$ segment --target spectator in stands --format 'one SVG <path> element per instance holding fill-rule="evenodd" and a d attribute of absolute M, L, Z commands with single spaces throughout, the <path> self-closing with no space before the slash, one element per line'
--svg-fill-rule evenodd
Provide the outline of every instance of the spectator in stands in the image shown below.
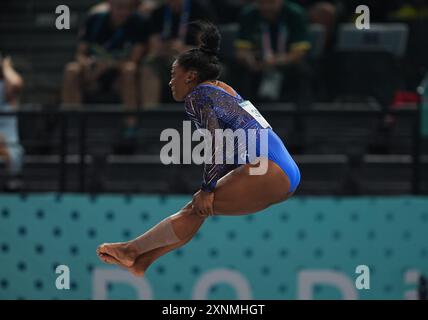
<path fill-rule="evenodd" d="M 168 84 L 170 76 L 170 69 L 175 56 L 189 49 L 197 43 L 196 29 L 189 28 L 188 22 L 199 20 L 203 20 L 214 21 L 215 17 L 212 12 L 211 8 L 207 2 L 199 0 L 167 0 L 165 3 L 153 11 L 151 17 L 151 24 L 153 33 L 149 42 L 149 52 L 147 60 L 144 65 L 142 71 L 142 78 L 146 80 L 142 87 L 142 95 L 143 107 L 147 109 L 157 106 L 162 101 L 172 101 L 170 96 Z"/>
<path fill-rule="evenodd" d="M 110 9 L 109 2 L 107 1 L 105 1 L 98 4 L 97 4 L 90 8 L 89 12 L 90 16 L 92 14 L 108 12 Z"/>
<path fill-rule="evenodd" d="M 308 15 L 308 19 L 310 24 L 318 24 L 324 26 L 326 31 L 326 45 L 330 50 L 334 43 L 334 35 L 337 19 L 337 10 L 336 0 L 291 0 L 298 4 L 306 9 Z"/>
<path fill-rule="evenodd" d="M 237 57 L 242 69 L 240 75 L 240 90 L 244 96 L 250 97 L 254 100 L 272 101 L 289 100 L 307 105 L 310 94 L 310 72 L 304 58 L 310 46 L 307 36 L 308 23 L 303 8 L 289 1 L 279 0 L 257 0 L 255 3 L 244 8 L 239 21 L 240 27 L 238 38 L 235 44 L 237 52 Z"/>
<path fill-rule="evenodd" d="M 144 16 L 149 16 L 154 9 L 156 8 L 158 0 L 135 0 L 139 12 Z M 105 12 L 109 10 L 109 3 L 110 2 L 106 1 L 98 4 L 92 7 L 89 11 L 90 14 L 92 14 L 101 12 Z"/>
<path fill-rule="evenodd" d="M 295 3 L 296 3 L 306 9 L 308 17 L 310 23 L 323 24 L 321 25 L 329 26 L 334 23 L 335 18 L 336 14 L 336 0 L 290 0 Z"/>
<path fill-rule="evenodd" d="M 128 110 L 135 110 L 139 103 L 139 65 L 145 52 L 149 35 L 149 24 L 137 11 L 138 0 L 109 0 L 107 10 L 90 15 L 80 35 L 76 57 L 76 61 L 66 64 L 63 88 L 63 103 L 68 104 L 78 104 L 82 103 L 85 95 L 95 93 L 100 95 L 115 91 L 120 93 L 123 103 Z M 128 117 L 125 124 L 125 135 L 133 136 L 136 126 L 136 118 Z"/>
<path fill-rule="evenodd" d="M 10 176 L 6 181 L 6 185 L 2 186 L 9 190 L 16 190 L 20 184 L 17 176 L 20 172 L 22 168 L 22 163 L 23 149 L 19 142 L 18 125 L 16 116 L 4 116 L 0 116 L 0 158 L 4 164 L 4 165 Z M 23 86 L 23 79 L 14 69 L 11 58 L 7 57 L 3 59 L 0 56 L 0 112 L 4 113 L 17 111 L 18 107 L 18 102 L 19 94 Z"/>

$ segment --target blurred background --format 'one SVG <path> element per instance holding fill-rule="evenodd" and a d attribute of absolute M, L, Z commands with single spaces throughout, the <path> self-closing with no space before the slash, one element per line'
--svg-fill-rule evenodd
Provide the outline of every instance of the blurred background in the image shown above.
<path fill-rule="evenodd" d="M 0 298 L 5 299 L 217 299 L 426 299 L 428 200 L 428 1 L 422 0 L 336 0 L 112 0 L 103 2 L 90 0 L 24 0 L 20 1 L 2 0 L 0 16 Z M 186 116 L 182 104 L 173 102 L 168 86 L 171 65 L 178 54 L 198 45 L 198 30 L 187 23 L 197 20 L 208 20 L 217 24 L 223 37 L 220 56 L 223 66 L 222 79 L 257 106 L 284 142 L 301 169 L 302 180 L 295 198 L 257 214 L 241 218 L 217 217 L 209 220 L 190 244 L 158 260 L 143 279 L 137 279 L 118 268 L 101 265 L 95 254 L 96 245 L 105 242 L 130 240 L 185 205 L 201 184 L 202 167 L 194 165 L 162 165 L 160 133 L 167 128 L 182 130 Z M 355 287 L 357 265 L 367 265 L 371 273 L 371 289 L 359 290 Z M 58 290 L 55 286 L 57 265 L 70 267 L 71 290 Z M 370 8 L 369 29 L 358 30 L 359 15 L 355 9 L 362 4 Z"/>

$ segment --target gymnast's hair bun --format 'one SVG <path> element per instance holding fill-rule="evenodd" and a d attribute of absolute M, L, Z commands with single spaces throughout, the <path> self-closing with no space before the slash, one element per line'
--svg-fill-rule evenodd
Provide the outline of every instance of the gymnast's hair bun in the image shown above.
<path fill-rule="evenodd" d="M 216 56 L 219 54 L 221 38 L 220 32 L 216 26 L 209 22 L 201 21 L 196 22 L 196 23 L 200 31 L 199 41 L 200 43 L 199 50 L 208 55 Z"/>

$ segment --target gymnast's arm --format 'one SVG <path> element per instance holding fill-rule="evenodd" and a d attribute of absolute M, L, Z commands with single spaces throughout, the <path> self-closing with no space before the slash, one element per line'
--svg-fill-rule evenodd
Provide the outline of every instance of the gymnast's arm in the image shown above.
<path fill-rule="evenodd" d="M 212 208 L 213 192 L 221 175 L 223 164 L 216 164 L 216 159 L 223 159 L 222 149 L 216 147 L 215 130 L 220 128 L 218 119 L 213 109 L 213 105 L 212 100 L 198 93 L 193 93 L 191 97 L 186 102 L 186 111 L 189 117 L 195 124 L 198 129 L 205 129 L 205 132 L 210 134 L 211 138 L 210 153 L 204 165 L 203 179 L 201 185 L 200 192 L 197 193 L 197 199 L 194 198 L 194 202 L 197 202 L 202 201 L 202 211 L 209 212 L 212 214 Z M 207 204 L 211 204 L 211 208 L 206 208 Z"/>

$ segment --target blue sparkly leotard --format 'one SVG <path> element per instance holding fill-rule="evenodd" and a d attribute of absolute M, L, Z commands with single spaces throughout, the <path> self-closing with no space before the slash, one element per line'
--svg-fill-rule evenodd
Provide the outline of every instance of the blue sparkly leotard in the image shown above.
<path fill-rule="evenodd" d="M 268 142 L 267 155 L 268 158 L 278 164 L 287 175 L 291 184 L 289 192 L 294 192 L 300 181 L 300 172 L 295 162 L 280 139 L 270 126 L 263 125 L 251 114 L 245 110 L 242 106 L 245 100 L 224 83 L 219 82 L 215 85 L 204 83 L 197 86 L 186 96 L 185 105 L 186 112 L 191 121 L 195 123 L 197 129 L 206 129 L 211 133 L 212 141 L 212 148 L 211 159 L 215 159 L 217 152 L 222 153 L 223 159 L 229 159 L 224 150 L 219 150 L 215 148 L 215 129 L 230 129 L 234 131 L 241 129 L 250 134 L 256 135 L 256 143 L 260 144 L 260 130 L 267 129 Z M 242 147 L 235 138 L 234 145 L 234 152 L 232 161 L 225 161 L 221 164 L 213 160 L 205 163 L 201 190 L 211 192 L 215 189 L 218 180 L 232 170 L 245 163 L 249 163 L 253 160 L 248 155 L 249 139 Z M 255 148 L 257 152 L 256 156 L 260 156 L 260 148 L 258 144 Z M 237 161 L 244 155 L 245 161 Z"/>

